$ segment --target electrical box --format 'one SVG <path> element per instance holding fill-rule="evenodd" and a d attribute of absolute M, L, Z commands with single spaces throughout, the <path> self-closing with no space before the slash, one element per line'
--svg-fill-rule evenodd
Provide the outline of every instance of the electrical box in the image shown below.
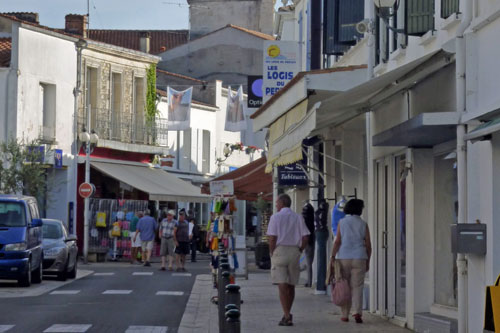
<path fill-rule="evenodd" d="M 451 226 L 452 244 L 452 252 L 455 253 L 465 254 L 486 255 L 486 224 L 476 224 L 478 223 L 471 224 L 467 223 L 465 224 L 454 224 Z"/>

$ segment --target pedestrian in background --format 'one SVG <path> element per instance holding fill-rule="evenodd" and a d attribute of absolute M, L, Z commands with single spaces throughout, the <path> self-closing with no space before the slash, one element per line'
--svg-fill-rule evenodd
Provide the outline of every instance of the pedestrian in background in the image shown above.
<path fill-rule="evenodd" d="M 313 206 L 307 201 L 303 207 L 302 216 L 308 229 L 310 233 L 307 246 L 305 250 L 305 255 L 307 275 L 307 282 L 305 283 L 305 287 L 311 287 L 313 278 L 313 266 L 315 250 L 315 234 L 314 236 L 315 228 L 315 214 Z"/>
<path fill-rule="evenodd" d="M 174 241 L 176 246 L 175 250 L 176 256 L 176 261 L 177 271 L 186 271 L 185 267 L 185 261 L 186 255 L 190 253 L 190 248 L 189 241 L 190 243 L 189 232 L 189 224 L 186 219 L 186 215 L 185 211 L 180 211 L 179 214 L 178 221 L 174 230 Z"/>
<path fill-rule="evenodd" d="M 291 210 L 291 198 L 285 194 L 281 194 L 276 201 L 277 212 L 271 216 L 267 232 L 269 243 L 269 247 L 271 258 L 271 276 L 273 284 L 278 284 L 280 300 L 284 315 L 279 323 L 279 326 L 293 326 L 293 317 L 290 312 L 292 307 L 295 295 L 295 285 L 299 283 L 300 271 L 299 261 L 302 251 L 307 247 L 309 232 L 302 216 Z"/>
<path fill-rule="evenodd" d="M 351 291 L 351 302 L 341 307 L 342 313 L 341 321 L 349 322 L 349 315 L 352 307 L 354 310 L 353 318 L 354 316 L 356 323 L 362 323 L 362 303 L 365 274 L 369 269 L 369 263 L 372 250 L 369 229 L 367 223 L 360 217 L 364 207 L 364 201 L 357 199 L 351 199 L 346 204 L 344 208 L 345 217 L 339 221 L 337 232 L 332 251 L 330 262 L 330 270 L 334 270 L 334 261 L 339 259 L 342 277 L 347 280 Z"/>
<path fill-rule="evenodd" d="M 198 244 L 200 240 L 200 232 L 199 227 L 196 222 L 196 219 L 192 216 L 189 221 L 190 221 L 189 232 L 190 236 L 191 254 L 191 262 L 196 262 L 196 255 Z"/>
<path fill-rule="evenodd" d="M 160 252 L 161 260 L 161 266 L 160 270 L 165 271 L 166 261 L 166 257 L 168 257 L 168 270 L 173 270 L 173 264 L 175 244 L 174 239 L 174 230 L 176 226 L 177 222 L 174 218 L 175 214 L 175 210 L 170 210 L 167 212 L 163 212 L 163 218 L 160 224 L 159 232 L 159 236 L 161 240 Z"/>
<path fill-rule="evenodd" d="M 136 233 L 134 237 L 135 242 L 139 234 L 142 245 L 142 250 L 143 256 L 144 266 L 151 266 L 150 261 L 153 248 L 156 231 L 157 227 L 157 223 L 155 219 L 150 216 L 150 211 L 146 210 L 143 217 L 138 220 L 137 226 Z"/>
<path fill-rule="evenodd" d="M 143 217 L 143 213 L 142 211 L 138 211 L 133 217 L 131 220 L 130 226 L 131 248 L 131 264 L 134 264 L 138 259 L 138 255 L 141 254 L 141 246 L 142 246 L 140 238 L 138 239 L 135 238 L 137 225 L 139 219 Z"/>

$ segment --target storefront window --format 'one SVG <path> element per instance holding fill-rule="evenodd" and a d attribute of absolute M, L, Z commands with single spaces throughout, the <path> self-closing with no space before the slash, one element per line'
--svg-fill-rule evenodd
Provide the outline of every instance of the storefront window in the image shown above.
<path fill-rule="evenodd" d="M 436 156 L 434 162 L 434 171 L 435 219 L 435 254 L 434 269 L 435 303 L 441 305 L 457 307 L 457 278 L 456 257 L 451 250 L 451 236 L 450 225 L 457 222 L 458 200 L 457 174 L 455 157 L 453 153 L 451 154 Z"/>

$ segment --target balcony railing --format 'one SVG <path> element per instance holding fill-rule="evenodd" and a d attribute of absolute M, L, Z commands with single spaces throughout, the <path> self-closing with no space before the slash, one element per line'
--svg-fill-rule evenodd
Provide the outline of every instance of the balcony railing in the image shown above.
<path fill-rule="evenodd" d="M 92 109 L 91 114 L 91 119 L 90 130 L 94 130 L 98 135 L 100 139 L 110 140 L 128 143 L 142 144 L 160 146 L 168 146 L 167 135 L 168 131 L 167 126 L 167 119 L 162 118 L 158 118 L 152 123 L 146 121 L 145 116 L 120 113 L 115 113 L 108 109 Z M 87 121 L 86 112 L 79 112 L 78 125 L 79 131 L 83 128 L 87 128 Z"/>

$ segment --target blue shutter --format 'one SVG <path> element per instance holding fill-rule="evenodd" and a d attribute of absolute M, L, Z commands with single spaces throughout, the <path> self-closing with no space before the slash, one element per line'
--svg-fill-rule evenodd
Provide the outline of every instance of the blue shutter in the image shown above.
<path fill-rule="evenodd" d="M 459 0 L 441 0 L 441 17 L 443 18 L 447 18 L 453 14 L 459 12 Z"/>
<path fill-rule="evenodd" d="M 364 19 L 364 0 L 339 0 L 339 22 L 338 39 L 340 43 L 350 43 L 355 44 L 356 40 L 361 38 L 364 36 L 356 31 L 356 24 Z"/>
<path fill-rule="evenodd" d="M 348 50 L 350 46 L 355 45 L 357 39 L 363 37 L 355 29 L 356 24 L 364 19 L 364 0 L 324 0 L 324 53 L 332 55 L 341 55 Z"/>
<path fill-rule="evenodd" d="M 424 34 L 429 31 L 434 29 L 434 0 L 406 0 L 406 27 L 407 35 L 415 35 L 420 36 Z"/>

